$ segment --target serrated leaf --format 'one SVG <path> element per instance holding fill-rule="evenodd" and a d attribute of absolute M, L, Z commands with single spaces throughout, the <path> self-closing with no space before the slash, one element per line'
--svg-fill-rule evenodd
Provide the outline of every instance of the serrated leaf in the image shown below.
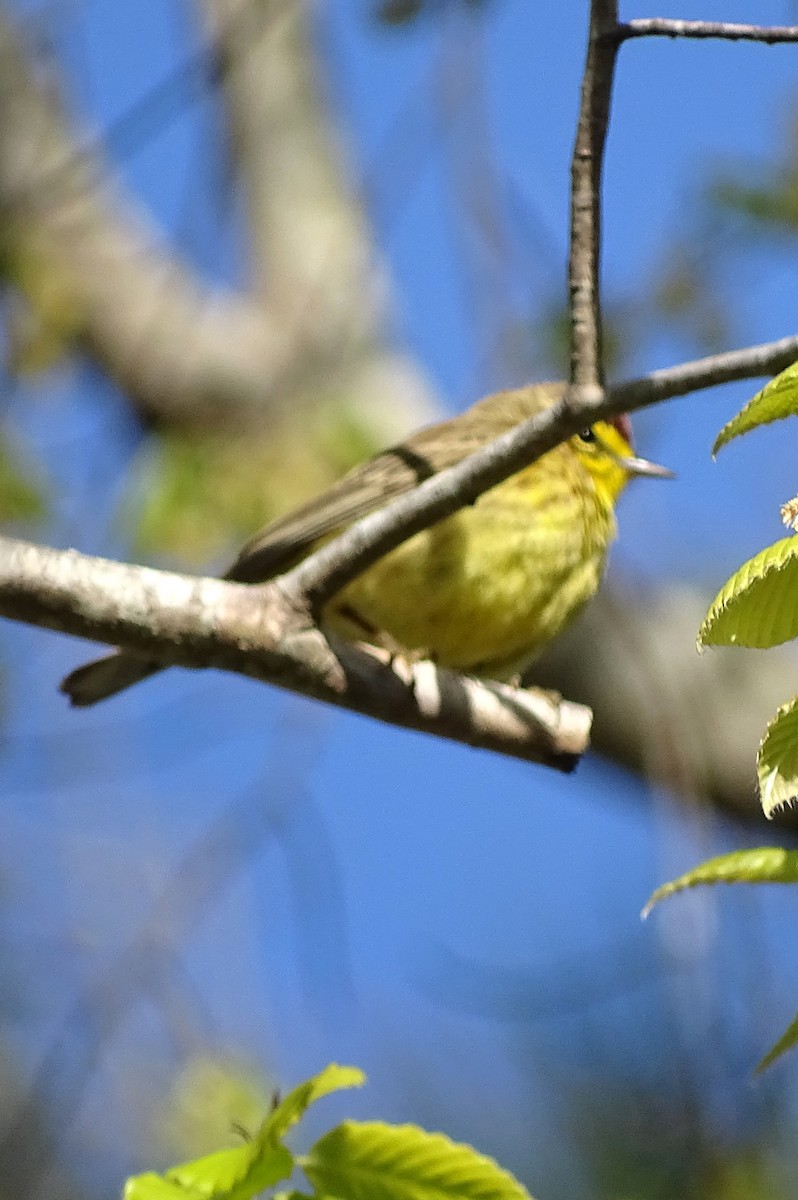
<path fill-rule="evenodd" d="M 791 1049 L 798 1043 L 798 1014 L 790 1024 L 784 1033 L 756 1066 L 755 1074 L 760 1074 L 773 1064 L 778 1058 Z"/>
<path fill-rule="evenodd" d="M 754 849 L 739 851 L 713 858 L 656 889 L 645 906 L 642 915 L 647 916 L 655 904 L 667 897 L 691 887 L 708 884 L 741 882 L 748 883 L 798 883 L 798 851 L 787 851 L 778 847 L 763 847 Z"/>
<path fill-rule="evenodd" d="M 325 1195 L 345 1197 L 349 1200 L 530 1200 L 529 1195 L 520 1183 L 493 1160 L 479 1153 L 469 1146 L 455 1143 L 443 1135 L 430 1133 L 412 1125 L 394 1126 L 377 1122 L 365 1123 L 347 1121 L 332 1130 L 318 1141 L 300 1165 L 318 1192 Z"/>
<path fill-rule="evenodd" d="M 798 696 L 780 708 L 767 728 L 757 753 L 757 770 L 762 808 L 768 818 L 772 817 L 776 810 L 798 798 Z"/>
<path fill-rule="evenodd" d="M 329 1093 L 339 1090 L 362 1086 L 366 1080 L 365 1074 L 357 1068 L 330 1064 L 318 1074 L 299 1085 L 289 1093 L 265 1120 L 255 1140 L 268 1142 L 279 1140 L 304 1114 L 310 1105 Z"/>
<path fill-rule="evenodd" d="M 798 537 L 787 537 L 766 548 L 739 568 L 723 587 L 712 602 L 698 633 L 698 646 L 729 645 L 764 648 L 780 644 L 798 636 Z"/>
<path fill-rule="evenodd" d="M 295 1157 L 279 1142 L 286 1131 L 301 1118 L 312 1103 L 333 1091 L 363 1085 L 365 1074 L 356 1068 L 330 1064 L 318 1074 L 292 1090 L 264 1121 L 255 1137 L 244 1145 L 219 1151 L 171 1168 L 162 1176 L 151 1173 L 127 1180 L 125 1200 L 219 1200 L 247 1200 L 292 1175 Z"/>
<path fill-rule="evenodd" d="M 735 438 L 760 426 L 798 413 L 798 361 L 768 382 L 719 433 L 712 448 L 713 457 L 725 445 Z"/>

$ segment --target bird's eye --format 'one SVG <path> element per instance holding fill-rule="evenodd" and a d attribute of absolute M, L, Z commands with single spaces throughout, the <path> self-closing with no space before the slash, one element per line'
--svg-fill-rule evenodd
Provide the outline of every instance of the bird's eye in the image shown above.
<path fill-rule="evenodd" d="M 578 435 L 583 442 L 590 444 L 596 442 L 596 434 L 592 428 L 587 428 Z"/>

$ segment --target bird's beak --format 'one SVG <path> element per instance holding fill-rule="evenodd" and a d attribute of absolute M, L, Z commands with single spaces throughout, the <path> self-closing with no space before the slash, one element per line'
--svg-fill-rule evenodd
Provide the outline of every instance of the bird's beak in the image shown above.
<path fill-rule="evenodd" d="M 654 478 L 672 479 L 676 477 L 674 472 L 668 468 L 645 459 L 634 456 L 613 455 L 617 463 L 631 475 L 640 476 L 646 476 Z"/>
<path fill-rule="evenodd" d="M 676 478 L 675 473 L 668 468 L 642 458 L 632 455 L 627 456 L 618 454 L 612 449 L 599 437 L 598 439 L 606 453 L 610 455 L 620 467 L 627 471 L 630 475 L 669 479 Z M 633 447 L 631 423 L 627 414 L 622 414 L 619 418 L 614 419 L 613 424 L 617 427 L 629 444 Z"/>

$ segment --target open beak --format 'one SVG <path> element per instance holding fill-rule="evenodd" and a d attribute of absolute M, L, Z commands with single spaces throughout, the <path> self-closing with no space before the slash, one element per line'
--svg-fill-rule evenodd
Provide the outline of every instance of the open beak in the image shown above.
<path fill-rule="evenodd" d="M 667 479 L 676 479 L 675 473 L 668 468 L 637 456 L 631 457 L 614 455 L 617 463 L 631 475 Z"/>

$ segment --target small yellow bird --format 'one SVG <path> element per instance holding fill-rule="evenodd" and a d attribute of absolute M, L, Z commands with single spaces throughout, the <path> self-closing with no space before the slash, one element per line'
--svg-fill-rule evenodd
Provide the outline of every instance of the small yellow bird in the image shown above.
<path fill-rule="evenodd" d="M 476 502 L 414 536 L 378 561 L 329 601 L 322 615 L 322 624 L 342 637 L 430 655 L 439 665 L 494 679 L 509 679 L 521 673 L 597 591 L 609 546 L 616 534 L 615 502 L 632 475 L 671 477 L 669 470 L 634 456 L 628 416 L 609 422 L 600 421 L 479 497 Z M 423 479 L 458 462 L 524 420 L 548 408 L 563 395 L 563 383 L 534 385 L 490 395 L 454 418 L 424 430 L 357 467 L 315 499 L 266 526 L 243 549 L 225 579 L 252 584 L 266 581 L 289 569 L 350 524 L 416 486 Z M 120 651 L 75 670 L 60 685 L 75 706 L 89 706 L 161 670 L 161 664 Z"/>

